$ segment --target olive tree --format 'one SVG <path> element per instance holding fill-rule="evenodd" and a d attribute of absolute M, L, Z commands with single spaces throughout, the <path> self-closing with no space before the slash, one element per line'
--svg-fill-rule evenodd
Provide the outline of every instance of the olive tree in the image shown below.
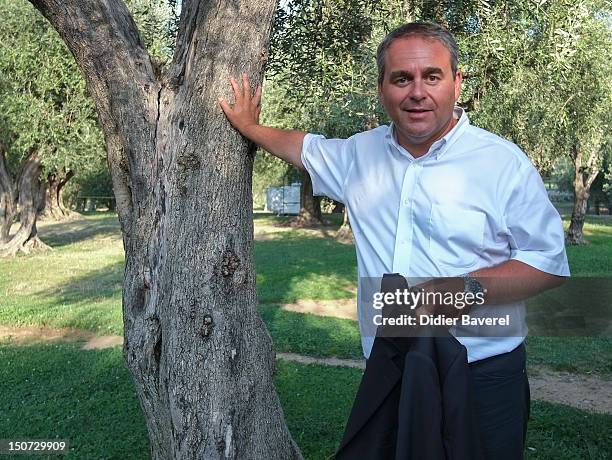
<path fill-rule="evenodd" d="M 524 149 L 541 172 L 550 173 L 563 155 L 568 158 L 573 166 L 574 204 L 566 241 L 571 244 L 585 243 L 582 230 L 591 186 L 602 170 L 604 155 L 611 142 L 612 111 L 612 48 L 611 10 L 606 3 L 594 0 L 539 2 L 529 1 L 523 2 L 523 13 L 508 17 L 496 12 L 500 33 L 480 33 L 480 41 L 485 37 L 494 41 L 500 53 L 511 60 L 504 67 L 503 75 L 497 74 L 496 84 L 483 84 L 489 91 L 480 93 L 480 100 L 475 119 L 482 125 L 513 140 Z"/>

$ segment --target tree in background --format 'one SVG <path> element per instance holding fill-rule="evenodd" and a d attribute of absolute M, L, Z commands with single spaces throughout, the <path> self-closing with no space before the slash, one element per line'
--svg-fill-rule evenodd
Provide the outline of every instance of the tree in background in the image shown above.
<path fill-rule="evenodd" d="M 61 34 L 85 78 L 103 130 L 126 256 L 123 288 L 124 356 L 133 378 L 148 428 L 152 458 L 229 458 L 296 459 L 302 457 L 286 426 L 272 377 L 275 362 L 271 339 L 258 313 L 252 255 L 253 234 L 251 180 L 254 147 L 229 125 L 219 106 L 217 97 L 230 94 L 229 78 L 245 72 L 257 83 L 261 81 L 275 6 L 275 0 L 216 2 L 205 0 L 183 0 L 173 59 L 166 65 L 148 52 L 131 15 L 122 0 L 95 2 L 88 0 L 30 0 Z"/>
<path fill-rule="evenodd" d="M 493 27 L 483 26 L 479 40 L 492 42 L 508 62 L 496 66 L 494 77 L 483 83 L 479 90 L 479 104 L 474 117 L 480 125 L 507 137 L 522 147 L 543 174 L 549 174 L 559 163 L 560 156 L 567 156 L 573 166 L 574 204 L 566 241 L 571 244 L 581 244 L 585 242 L 582 231 L 591 187 L 602 169 L 604 154 L 610 149 L 612 121 L 612 30 L 609 24 L 612 12 L 607 2 L 584 0 L 554 2 L 532 1 L 515 2 L 516 9 L 490 9 L 487 15 L 482 15 L 484 26 L 493 23 Z M 485 48 L 481 45 L 472 48 Z"/>
<path fill-rule="evenodd" d="M 36 225 L 38 214 L 59 218 L 69 213 L 62 201 L 62 188 L 75 174 L 88 169 L 88 165 L 103 155 L 103 144 L 101 132 L 97 126 L 93 104 L 86 95 L 85 86 L 71 55 L 55 31 L 27 2 L 0 0 L 3 21 L 0 34 L 0 141 L 3 147 L 0 151 L 0 219 L 0 254 L 7 255 L 48 247 L 38 239 Z M 18 212 L 21 226 L 9 240 L 9 229 Z"/>

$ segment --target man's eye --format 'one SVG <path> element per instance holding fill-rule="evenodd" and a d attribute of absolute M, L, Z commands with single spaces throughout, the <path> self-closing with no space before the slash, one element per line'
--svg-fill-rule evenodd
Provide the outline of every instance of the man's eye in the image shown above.
<path fill-rule="evenodd" d="M 399 85 L 407 84 L 409 81 L 407 77 L 399 77 L 394 80 L 395 85 L 396 84 L 401 84 Z"/>
<path fill-rule="evenodd" d="M 437 82 L 439 79 L 440 78 L 436 75 L 429 75 L 427 78 L 428 81 L 431 82 Z"/>

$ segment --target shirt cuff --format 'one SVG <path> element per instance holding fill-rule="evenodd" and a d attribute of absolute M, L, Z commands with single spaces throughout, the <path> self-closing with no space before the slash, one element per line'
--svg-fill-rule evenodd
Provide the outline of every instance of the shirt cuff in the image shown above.
<path fill-rule="evenodd" d="M 511 253 L 510 260 L 517 260 L 539 270 L 553 275 L 567 277 L 571 276 L 567 260 L 564 252 L 562 256 L 557 256 L 554 260 L 547 256 L 536 251 L 512 251 Z"/>

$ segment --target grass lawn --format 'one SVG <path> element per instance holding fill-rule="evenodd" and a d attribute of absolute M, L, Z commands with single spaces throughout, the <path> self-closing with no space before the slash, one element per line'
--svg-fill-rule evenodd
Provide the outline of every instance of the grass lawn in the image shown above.
<path fill-rule="evenodd" d="M 608 216 L 593 216 L 587 218 L 584 228 L 584 234 L 589 244 L 585 246 L 568 246 L 566 248 L 571 271 L 573 276 L 609 277 L 612 276 L 612 217 Z M 568 220 L 564 219 L 565 229 L 568 225 Z"/>
<path fill-rule="evenodd" d="M 0 424 L 0 437 L 49 438 L 68 439 L 71 453 L 65 458 L 148 458 L 148 442 L 146 428 L 133 385 L 119 347 L 101 350 L 82 351 L 74 344 L 20 346 L 0 345 Z M 278 361 L 275 381 L 289 427 L 306 459 L 321 460 L 330 458 L 339 443 L 361 375 L 360 370 L 314 365 L 304 365 Z M 612 435 L 609 430 L 612 416 L 591 414 L 560 405 L 533 402 L 528 437 L 528 459 L 605 459 L 612 450 Z"/>
<path fill-rule="evenodd" d="M 134 389 L 119 348 L 82 352 L 75 343 L 20 346 L 2 343 L 0 351 L 0 439 L 10 436 L 33 438 L 68 438 L 71 446 L 70 458 L 148 458 L 147 434 Z M 121 295 L 123 252 L 116 216 L 99 214 L 72 223 L 44 224 L 40 231 L 44 240 L 56 249 L 51 253 L 0 261 L 0 325 L 41 325 L 87 329 L 102 334 L 122 334 Z M 357 322 L 280 310 L 274 305 L 304 299 L 334 300 L 354 297 L 356 275 L 355 249 L 320 233 L 277 227 L 284 220 L 266 215 L 256 215 L 255 255 L 261 314 L 271 333 L 277 350 L 313 356 L 362 357 Z M 307 459 L 324 459 L 332 455 L 339 442 L 361 374 L 360 370 L 279 362 L 275 379 L 289 427 Z M 612 416 L 591 414 L 560 405 L 535 402 L 533 406 L 528 439 L 528 457 L 536 459 L 604 459 L 612 452 Z M 612 376 L 612 338 L 554 338 L 530 337 L 527 343 L 530 363 L 547 365 L 559 369 Z M 592 244 L 578 248 L 567 248 L 573 275 L 608 276 L 612 273 L 612 220 L 592 220 L 585 225 L 585 234 Z"/>
<path fill-rule="evenodd" d="M 101 333 L 123 334 L 123 325 L 120 306 L 124 256 L 117 218 L 113 215 L 95 215 L 86 217 L 86 222 L 53 224 L 41 226 L 41 236 L 54 248 L 54 252 L 0 261 L 0 324 L 45 325 L 56 327 L 74 327 Z M 315 237 L 306 232 L 274 227 L 274 217 L 256 215 L 258 230 L 265 239 L 255 243 L 255 255 L 257 270 L 258 298 L 262 304 L 278 302 L 294 302 L 299 299 L 329 299 L 352 298 L 357 275 L 354 248 L 340 244 L 329 238 Z"/>
<path fill-rule="evenodd" d="M 41 227 L 43 238 L 55 248 L 54 252 L 0 261 L 0 324 L 21 325 L 42 325 L 81 328 L 103 334 L 122 334 L 121 287 L 123 268 L 123 251 L 116 215 L 96 214 L 76 223 L 47 224 Z M 352 246 L 337 243 L 331 238 L 303 230 L 296 230 L 278 226 L 289 219 L 255 213 L 255 256 L 259 297 L 262 315 L 272 335 L 277 350 L 324 357 L 361 358 L 362 354 L 356 321 L 323 317 L 280 310 L 273 305 L 304 299 L 336 299 L 353 297 L 357 278 L 355 252 Z M 612 375 L 612 338 L 552 337 L 530 337 L 527 342 L 530 362 L 549 365 L 561 370 Z M 573 276 L 610 276 L 612 272 L 612 219 L 593 218 L 585 223 L 585 235 L 592 244 L 581 247 L 567 247 Z M 333 234 L 333 226 L 327 233 Z"/>

